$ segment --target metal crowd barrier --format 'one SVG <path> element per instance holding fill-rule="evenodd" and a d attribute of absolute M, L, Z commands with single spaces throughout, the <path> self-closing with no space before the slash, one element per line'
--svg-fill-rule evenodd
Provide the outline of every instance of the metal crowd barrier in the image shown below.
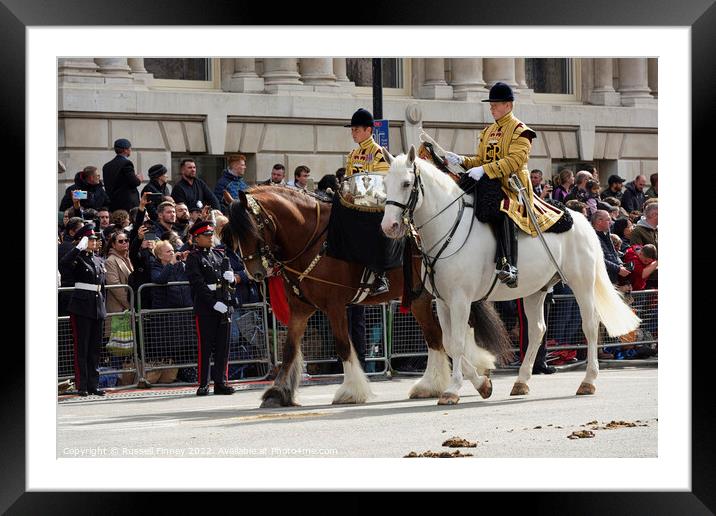
<path fill-rule="evenodd" d="M 189 286 L 188 282 L 174 282 L 163 285 L 145 283 L 137 292 L 138 308 L 135 313 L 135 294 L 128 285 L 111 285 L 106 289 L 127 289 L 132 308 L 128 312 L 108 314 L 105 320 L 100 361 L 100 385 L 104 387 L 135 387 L 142 382 L 159 385 L 196 385 L 197 349 L 196 323 L 192 308 L 142 308 L 141 301 L 143 292 L 148 289 Z M 405 374 L 422 374 L 426 364 L 428 348 L 420 328 L 411 313 L 404 314 L 399 311 L 399 300 L 386 304 L 366 306 L 366 374 L 381 375 L 391 370 Z M 287 328 L 272 315 L 270 328 L 266 303 L 243 305 L 232 317 L 229 359 L 229 380 L 262 380 L 268 377 L 274 364 L 280 364 Z M 600 325 L 599 349 L 612 354 L 614 358 L 641 358 L 655 355 L 658 348 L 658 289 L 630 293 L 624 298 L 642 320 L 640 327 L 630 334 L 616 338 L 607 337 L 605 328 Z M 555 295 L 550 312 L 546 337 L 547 360 L 558 364 L 570 350 L 576 350 L 577 358 L 585 358 L 587 345 L 582 330 L 578 306 L 573 295 Z M 309 320 L 303 339 L 302 347 L 307 375 L 317 377 L 343 373 L 335 350 L 335 342 L 328 318 L 321 312 L 316 312 Z M 74 349 L 69 315 L 60 315 L 58 319 L 58 380 L 74 379 Z M 517 367 L 519 363 L 519 327 L 514 301 L 495 305 L 509 332 L 516 360 L 507 367 Z M 118 317 L 129 317 L 129 338 L 132 348 L 124 354 L 105 347 L 111 338 L 111 320 Z M 73 287 L 58 288 L 60 299 L 72 291 Z"/>
<path fill-rule="evenodd" d="M 656 354 L 658 347 L 658 290 L 635 291 L 625 296 L 625 300 L 642 320 L 639 328 L 630 334 L 619 337 L 608 337 L 604 326 L 600 325 L 598 348 L 606 353 L 612 354 L 614 359 L 635 358 L 646 358 Z M 555 295 L 547 323 L 546 341 L 547 361 L 558 363 L 571 355 L 563 353 L 572 350 L 580 350 L 572 354 L 577 361 L 582 360 L 586 357 L 587 344 L 581 326 L 581 319 L 574 295 Z M 426 363 L 428 348 L 420 328 L 411 313 L 400 313 L 398 301 L 392 301 L 389 305 L 389 335 L 391 368 L 397 372 L 407 374 L 422 374 Z M 515 301 L 494 304 L 496 309 L 504 322 L 512 343 L 511 349 L 515 355 L 514 360 L 508 367 L 515 367 L 519 365 L 519 323 L 516 312 Z M 435 313 L 435 301 L 432 309 Z"/>
<path fill-rule="evenodd" d="M 137 349 L 137 338 L 135 330 L 134 292 L 128 285 L 107 285 L 107 291 L 116 290 L 127 290 L 131 310 L 121 313 L 108 313 L 103 323 L 102 346 L 99 363 L 100 388 L 133 387 L 138 386 L 138 379 L 139 363 Z M 58 315 L 58 381 L 69 380 L 74 380 L 75 376 L 74 369 L 75 351 L 71 323 L 69 315 Z M 111 333 L 112 319 L 129 318 L 127 330 L 121 337 L 130 347 L 125 351 L 108 350 L 107 345 L 112 338 L 119 335 Z M 74 291 L 75 287 L 59 287 L 58 291 L 60 311 L 69 300 L 70 292 Z"/>
<path fill-rule="evenodd" d="M 342 373 L 342 366 L 335 350 L 335 339 L 328 318 L 324 313 L 317 311 L 309 319 L 302 341 L 301 348 L 304 358 L 306 374 L 313 377 L 330 376 Z M 389 366 L 387 345 L 386 305 L 365 305 L 366 350 L 365 354 L 366 368 L 366 374 L 370 376 L 385 374 Z M 274 315 L 273 320 L 274 328 L 273 335 L 274 355 L 276 364 L 281 364 L 283 355 L 283 345 L 287 336 L 287 327 L 278 321 Z"/>
<path fill-rule="evenodd" d="M 151 309 L 141 308 L 142 291 L 155 288 L 188 287 L 189 282 L 170 282 L 162 285 L 150 283 L 142 285 L 138 290 L 137 296 L 139 300 L 139 327 L 142 371 L 142 380 L 153 385 L 191 385 L 198 383 L 198 341 L 196 329 L 196 322 L 192 307 Z M 229 346 L 229 381 L 241 380 L 246 381 L 267 379 L 271 369 L 271 361 L 267 328 L 267 311 L 265 303 L 246 304 L 236 310 L 232 316 Z"/>

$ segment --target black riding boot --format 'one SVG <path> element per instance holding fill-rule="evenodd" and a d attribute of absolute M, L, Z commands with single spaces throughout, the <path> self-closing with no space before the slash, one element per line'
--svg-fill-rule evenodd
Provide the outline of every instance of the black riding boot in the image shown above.
<path fill-rule="evenodd" d="M 374 296 L 383 294 L 389 291 L 389 284 L 384 272 L 379 272 L 373 271 L 375 275 L 375 279 L 371 288 L 370 296 Z"/>
<path fill-rule="evenodd" d="M 502 212 L 501 220 L 492 225 L 497 241 L 497 255 L 496 260 L 498 272 L 498 279 L 511 288 L 516 288 L 518 285 L 518 271 L 515 265 L 517 260 L 517 243 L 514 225 L 510 218 Z"/>

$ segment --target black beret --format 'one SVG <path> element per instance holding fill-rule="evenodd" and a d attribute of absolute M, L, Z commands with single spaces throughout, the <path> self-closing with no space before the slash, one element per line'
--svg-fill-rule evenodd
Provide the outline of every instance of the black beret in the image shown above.
<path fill-rule="evenodd" d="M 131 144 L 129 140 L 122 138 L 118 139 L 114 142 L 114 148 L 127 149 L 131 148 Z"/>
<path fill-rule="evenodd" d="M 374 127 L 374 119 L 372 113 L 360 107 L 353 115 L 350 124 L 343 126 L 346 127 L 352 127 L 356 126 L 363 127 Z"/>
<path fill-rule="evenodd" d="M 505 83 L 501 82 L 496 82 L 491 88 L 489 94 L 489 98 L 481 101 L 484 102 L 501 102 L 514 101 L 514 95 L 512 90 L 510 86 Z"/>
<path fill-rule="evenodd" d="M 167 170 L 165 166 L 161 164 L 156 164 L 149 168 L 148 173 L 148 174 L 150 178 L 154 178 L 159 177 L 167 173 Z"/>

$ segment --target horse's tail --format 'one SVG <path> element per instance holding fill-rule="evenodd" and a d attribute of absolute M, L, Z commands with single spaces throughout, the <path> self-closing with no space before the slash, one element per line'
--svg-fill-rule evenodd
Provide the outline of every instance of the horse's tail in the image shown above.
<path fill-rule="evenodd" d="M 502 320 L 491 302 L 482 301 L 471 302 L 470 317 L 470 321 L 473 327 L 475 340 L 482 347 L 494 354 L 499 365 L 505 365 L 513 354 L 510 349 L 512 345 L 508 333 Z"/>
<path fill-rule="evenodd" d="M 610 337 L 615 337 L 630 333 L 638 327 L 641 320 L 624 301 L 621 293 L 613 286 L 608 275 L 604 261 L 601 245 L 597 242 L 598 256 L 595 265 L 596 272 L 594 289 L 595 307 L 601 321 L 605 326 Z"/>

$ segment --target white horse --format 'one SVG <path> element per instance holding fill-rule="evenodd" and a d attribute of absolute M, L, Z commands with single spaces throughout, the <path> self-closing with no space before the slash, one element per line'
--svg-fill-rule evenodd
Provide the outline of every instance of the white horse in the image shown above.
<path fill-rule="evenodd" d="M 490 380 L 465 362 L 465 331 L 471 303 L 488 295 L 490 302 L 523 298 L 528 327 L 529 344 L 511 395 L 529 394 L 528 382 L 539 346 L 546 329 L 543 307 L 548 287 L 558 282 L 556 269 L 539 239 L 522 233 L 518 235 L 519 287 L 510 288 L 498 281 L 494 288 L 496 242 L 489 225 L 476 221 L 471 207 L 463 207 L 460 215 L 463 191 L 451 178 L 426 161 L 416 157 L 415 147 L 411 146 L 407 155 L 393 157 L 384 149 L 384 154 L 391 165 L 385 180 L 388 201 L 382 222 L 382 229 L 387 236 L 398 239 L 406 230 L 405 222 L 411 218 L 418 231 L 424 251 L 434 256 L 441 247 L 445 247 L 434 267 L 434 284 L 426 282 L 437 298 L 438 317 L 444 332 L 443 344 L 452 361 L 452 374 L 449 386 L 439 399 L 439 404 L 453 404 L 459 402 L 459 391 L 463 382 L 463 373 L 478 389 Z M 544 237 L 574 294 L 580 309 L 583 330 L 588 342 L 587 365 L 585 377 L 577 391 L 578 395 L 593 394 L 598 373 L 597 346 L 599 322 L 604 324 L 610 336 L 623 335 L 634 330 L 640 321 L 610 282 L 603 259 L 602 249 L 595 232 L 585 217 L 575 212 L 571 212 L 574 223 L 571 229 L 561 234 L 545 233 Z M 453 237 L 447 237 L 456 225 Z"/>

